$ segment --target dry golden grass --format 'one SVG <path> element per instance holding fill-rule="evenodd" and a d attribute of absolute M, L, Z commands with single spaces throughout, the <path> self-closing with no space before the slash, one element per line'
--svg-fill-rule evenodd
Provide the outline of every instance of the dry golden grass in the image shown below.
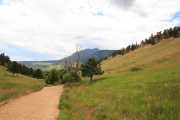
<path fill-rule="evenodd" d="M 4 101 L 10 98 L 14 98 L 31 92 L 39 90 L 45 86 L 43 85 L 45 85 L 43 80 L 40 80 L 29 77 L 23 75 L 17 74 L 15 75 L 7 71 L 5 67 L 0 66 L 0 102 Z"/>
<path fill-rule="evenodd" d="M 158 67 L 162 65 L 166 65 L 174 63 L 180 61 L 180 38 L 176 39 L 172 38 L 171 39 L 165 40 L 153 46 L 145 46 L 127 54 L 123 56 L 119 55 L 115 57 L 108 58 L 108 59 L 102 62 L 102 67 L 105 72 L 105 74 L 118 74 L 122 72 L 130 69 L 134 67 L 142 67 L 147 66 L 147 68 Z"/>

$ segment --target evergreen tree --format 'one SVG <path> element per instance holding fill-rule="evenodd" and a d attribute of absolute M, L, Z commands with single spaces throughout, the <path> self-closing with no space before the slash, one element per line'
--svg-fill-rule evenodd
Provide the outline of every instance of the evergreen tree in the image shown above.
<path fill-rule="evenodd" d="M 3 65 L 4 66 L 10 62 L 10 60 L 8 56 L 7 56 L 3 53 L 1 54 L 0 55 L 0 65 Z"/>
<path fill-rule="evenodd" d="M 14 73 L 19 73 L 20 72 L 20 68 L 17 62 L 14 61 L 12 62 L 8 65 L 8 70 L 13 73 L 16 74 Z"/>
<path fill-rule="evenodd" d="M 39 69 L 35 70 L 34 69 L 33 76 L 35 78 L 42 79 L 43 78 L 43 74 L 41 70 Z"/>
<path fill-rule="evenodd" d="M 55 69 L 53 69 L 53 71 L 52 69 L 48 75 L 46 82 L 48 84 L 53 84 L 58 82 L 59 80 L 59 75 L 57 70 Z"/>
<path fill-rule="evenodd" d="M 100 62 L 95 60 L 94 58 L 90 58 L 86 63 L 81 65 L 82 76 L 85 76 L 90 77 L 90 81 L 94 80 L 93 79 L 93 77 L 94 75 L 103 74 L 103 71 L 101 69 Z"/>

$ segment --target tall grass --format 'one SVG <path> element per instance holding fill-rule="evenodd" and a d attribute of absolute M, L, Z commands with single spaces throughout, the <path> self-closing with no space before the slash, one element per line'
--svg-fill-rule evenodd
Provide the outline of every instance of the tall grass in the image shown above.
<path fill-rule="evenodd" d="M 179 120 L 180 118 L 180 53 L 180 38 L 173 40 L 174 39 L 165 40 L 154 46 L 146 46 L 124 56 L 118 56 L 114 58 L 110 58 L 102 63 L 103 68 L 106 74 L 101 77 L 96 77 L 96 82 L 89 84 L 88 80 L 85 78 L 81 84 L 77 85 L 65 86 L 65 89 L 60 101 L 60 113 L 59 120 Z"/>
<path fill-rule="evenodd" d="M 135 72 L 127 72 L 119 76 L 107 77 L 98 79 L 97 81 L 92 84 L 82 84 L 78 86 L 70 87 L 66 87 L 64 92 L 61 98 L 60 105 L 61 112 L 59 120 L 122 120 L 171 120 L 180 119 L 180 74 L 180 64 L 177 65 L 160 68 L 161 69 L 146 70 L 134 73 Z"/>
<path fill-rule="evenodd" d="M 45 86 L 43 85 L 45 85 L 43 80 L 40 80 L 32 78 L 18 74 L 14 75 L 14 74 L 8 72 L 5 67 L 0 66 L 0 102 L 4 101 L 8 99 L 17 97 L 31 92 L 39 90 Z"/>

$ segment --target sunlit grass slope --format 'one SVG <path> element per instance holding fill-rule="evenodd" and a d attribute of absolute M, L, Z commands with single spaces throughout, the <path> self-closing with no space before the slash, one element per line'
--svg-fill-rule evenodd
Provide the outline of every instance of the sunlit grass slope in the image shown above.
<path fill-rule="evenodd" d="M 134 67 L 137 67 L 147 69 L 153 69 L 164 66 L 180 63 L 180 38 L 174 39 L 175 38 L 170 38 L 172 39 L 165 40 L 153 46 L 145 46 L 136 50 L 137 51 L 131 52 L 129 53 L 124 56 L 120 56 L 120 55 L 113 58 L 110 58 L 102 63 L 103 70 L 104 70 L 106 74 L 118 74 L 126 71 Z"/>
<path fill-rule="evenodd" d="M 1 66 L 0 67 L 0 102 L 4 101 L 10 98 L 14 98 L 31 92 L 39 90 L 42 88 L 43 88 L 44 84 L 43 80 L 40 80 L 32 78 L 18 74 L 14 75 L 6 70 L 7 69 Z"/>
<path fill-rule="evenodd" d="M 102 63 L 102 67 L 106 73 L 101 77 L 96 77 L 96 82 L 89 84 L 86 79 L 78 85 L 66 86 L 60 102 L 60 108 L 61 110 L 59 119 L 62 120 L 179 120 L 180 118 L 180 38 L 176 39 L 171 39 L 165 40 L 159 43 L 154 46 L 145 46 L 133 52 L 129 53 L 124 56 L 117 56 L 113 58 L 110 58 Z"/>

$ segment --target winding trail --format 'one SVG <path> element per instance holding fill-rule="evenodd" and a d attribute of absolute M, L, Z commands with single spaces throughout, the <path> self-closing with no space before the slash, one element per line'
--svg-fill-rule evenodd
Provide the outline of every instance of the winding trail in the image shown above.
<path fill-rule="evenodd" d="M 63 86 L 55 86 L 51 87 L 47 87 L 38 92 L 32 93 L 28 95 L 11 101 L 7 104 L 4 105 L 0 107 L 0 120 L 56 120 L 58 116 L 59 112 L 58 107 L 59 102 L 59 98 L 63 90 Z"/>

